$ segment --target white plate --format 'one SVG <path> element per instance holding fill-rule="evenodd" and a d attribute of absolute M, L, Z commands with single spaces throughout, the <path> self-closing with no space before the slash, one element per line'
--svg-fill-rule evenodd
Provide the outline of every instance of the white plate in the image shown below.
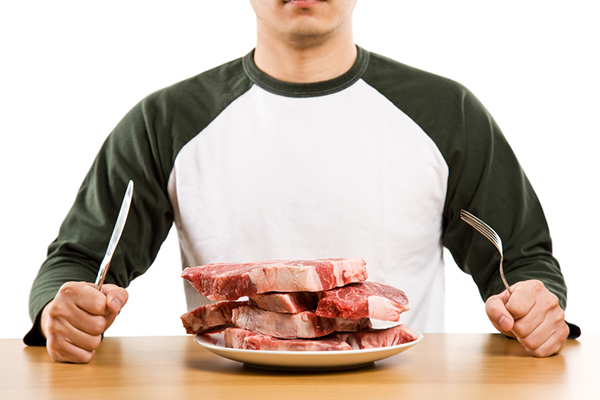
<path fill-rule="evenodd" d="M 423 333 L 415 332 L 419 338 L 411 342 L 394 346 L 371 349 L 335 351 L 271 351 L 235 349 L 224 347 L 223 334 L 197 335 L 194 340 L 199 344 L 213 353 L 225 358 L 243 363 L 256 368 L 278 370 L 335 370 L 357 368 L 369 365 L 376 361 L 384 359 L 400 353 L 419 343 L 423 338 Z"/>

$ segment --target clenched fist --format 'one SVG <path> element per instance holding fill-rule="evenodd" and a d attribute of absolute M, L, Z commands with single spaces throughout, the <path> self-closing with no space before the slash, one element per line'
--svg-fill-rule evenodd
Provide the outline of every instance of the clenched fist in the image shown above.
<path fill-rule="evenodd" d="M 497 295 L 489 297 L 486 303 L 486 312 L 491 322 L 498 331 L 508 336 L 516 337 L 529 354 L 538 357 L 546 357 L 558 353 L 564 347 L 570 330 L 564 319 L 564 312 L 559 305 L 558 299 L 555 295 L 548 291 L 542 282 L 538 280 L 528 280 L 511 285 L 512 295 L 505 291 Z"/>
<path fill-rule="evenodd" d="M 46 347 L 49 354 L 54 360 L 62 362 L 85 363 L 90 361 L 101 342 L 102 335 L 114 321 L 116 317 L 129 298 L 126 290 L 117 286 L 109 284 L 103 285 L 100 292 L 96 289 L 93 284 L 84 282 L 67 282 L 62 286 L 54 299 L 42 310 L 41 329 L 47 341 Z"/>

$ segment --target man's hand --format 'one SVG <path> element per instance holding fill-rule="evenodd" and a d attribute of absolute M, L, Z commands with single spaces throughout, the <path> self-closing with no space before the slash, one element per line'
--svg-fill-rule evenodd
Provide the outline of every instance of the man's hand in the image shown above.
<path fill-rule="evenodd" d="M 511 288 L 513 292 L 511 296 L 507 290 L 486 300 L 486 312 L 490 320 L 496 329 L 505 335 L 515 337 L 522 344 L 529 354 L 538 357 L 546 357 L 558 353 L 564 347 L 569 333 L 569 329 L 564 319 L 564 313 L 559 305 L 558 298 L 546 289 L 543 283 L 537 279 L 515 283 Z"/>
<path fill-rule="evenodd" d="M 56 296 L 42 311 L 41 324 L 42 331 L 47 340 L 46 348 L 49 354 L 54 360 L 62 362 L 85 363 L 90 361 L 101 342 L 101 336 L 112 323 L 129 298 L 126 290 L 117 286 L 109 284 L 103 285 L 100 292 L 92 284 L 84 282 L 68 282 L 62 286 Z"/>

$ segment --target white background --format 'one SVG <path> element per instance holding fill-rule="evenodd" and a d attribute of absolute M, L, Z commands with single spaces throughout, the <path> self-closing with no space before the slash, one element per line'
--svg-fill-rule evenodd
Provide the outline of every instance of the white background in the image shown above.
<path fill-rule="evenodd" d="M 2 310 L 0 338 L 21 337 L 30 327 L 27 306 L 29 288 L 92 160 L 107 134 L 134 104 L 149 93 L 247 53 L 255 44 L 254 14 L 247 0 L 213 1 L 108 0 L 103 2 L 22 0 L 3 4 L 0 20 L 0 123 L 1 225 L 0 236 L 0 306 Z M 359 45 L 402 62 L 458 80 L 472 90 L 491 111 L 509 139 L 542 200 L 569 289 L 568 319 L 579 324 L 585 332 L 600 332 L 597 289 L 600 279 L 596 225 L 600 226 L 598 203 L 600 79 L 598 11 L 597 1 L 510 0 L 500 1 L 424 1 L 360 0 L 355 13 L 355 39 Z M 151 270 L 129 286 L 130 301 L 107 335 L 184 335 L 178 316 L 185 310 L 176 237 L 170 236 Z M 483 304 L 470 277 L 459 271 L 448 255 L 447 328 L 449 332 L 493 332 L 484 312 Z"/>

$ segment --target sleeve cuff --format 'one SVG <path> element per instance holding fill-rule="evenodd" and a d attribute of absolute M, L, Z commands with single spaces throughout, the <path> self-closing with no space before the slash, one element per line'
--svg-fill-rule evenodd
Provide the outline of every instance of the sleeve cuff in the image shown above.
<path fill-rule="evenodd" d="M 576 325 L 565 321 L 567 324 L 569 328 L 569 334 L 568 339 L 576 339 L 581 336 L 581 328 Z"/>
<path fill-rule="evenodd" d="M 42 333 L 41 326 L 41 319 L 43 308 L 42 308 L 36 317 L 32 327 L 28 333 L 24 336 L 23 341 L 25 345 L 32 346 L 46 346 L 46 339 Z"/>

